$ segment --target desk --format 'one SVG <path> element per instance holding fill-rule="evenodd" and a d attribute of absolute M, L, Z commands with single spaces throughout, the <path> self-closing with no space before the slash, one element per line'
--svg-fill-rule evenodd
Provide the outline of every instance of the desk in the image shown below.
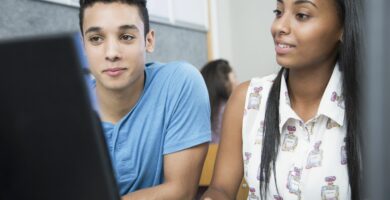
<path fill-rule="evenodd" d="M 207 187 L 210 185 L 212 177 L 216 159 L 218 148 L 218 144 L 210 144 L 209 147 L 205 162 L 203 168 L 200 180 L 199 186 Z M 238 191 L 236 199 L 239 200 L 246 200 L 247 198 L 248 193 L 249 189 L 244 179 L 243 179 L 240 185 L 239 191 Z"/>

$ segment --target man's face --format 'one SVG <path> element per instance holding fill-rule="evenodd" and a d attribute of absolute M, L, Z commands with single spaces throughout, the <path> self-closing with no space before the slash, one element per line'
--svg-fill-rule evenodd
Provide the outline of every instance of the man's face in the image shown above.
<path fill-rule="evenodd" d="M 89 63 L 90 70 L 96 79 L 97 88 L 103 87 L 108 90 L 126 90 L 143 77 L 145 61 L 145 52 L 152 52 L 154 47 L 154 35 L 153 30 L 146 35 L 146 41 L 144 34 L 144 24 L 139 15 L 138 7 L 122 3 L 96 3 L 85 9 L 83 18 L 84 42 L 85 49 Z"/>

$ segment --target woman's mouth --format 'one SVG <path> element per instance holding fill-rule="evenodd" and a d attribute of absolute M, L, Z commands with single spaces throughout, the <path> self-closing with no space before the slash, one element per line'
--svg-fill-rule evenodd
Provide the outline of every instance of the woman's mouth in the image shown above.
<path fill-rule="evenodd" d="M 292 51 L 295 46 L 289 44 L 283 43 L 276 43 L 275 48 L 275 50 L 277 54 L 282 55 L 286 54 Z"/>

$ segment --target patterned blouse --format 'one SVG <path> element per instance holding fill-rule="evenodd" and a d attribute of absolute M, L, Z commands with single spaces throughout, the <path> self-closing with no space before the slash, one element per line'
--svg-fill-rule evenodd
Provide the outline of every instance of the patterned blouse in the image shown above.
<path fill-rule="evenodd" d="M 342 82 L 341 73 L 336 65 L 322 98 L 316 116 L 305 123 L 294 111 L 291 107 L 285 78 L 282 78 L 280 96 L 280 125 L 281 141 L 276 162 L 276 184 L 273 173 L 271 173 L 269 188 L 266 199 L 285 200 L 302 199 L 313 200 L 350 200 L 350 190 L 348 178 L 345 142 L 346 128 L 344 113 L 344 100 L 341 94 Z M 261 152 L 262 148 L 264 119 L 268 95 L 274 79 L 275 75 L 252 79 L 247 92 L 243 122 L 243 144 L 244 176 L 249 186 L 248 199 L 260 199 L 259 189 Z"/>

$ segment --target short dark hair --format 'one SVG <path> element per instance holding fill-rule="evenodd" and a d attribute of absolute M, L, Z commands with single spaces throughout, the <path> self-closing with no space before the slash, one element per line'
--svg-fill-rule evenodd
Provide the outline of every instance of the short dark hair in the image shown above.
<path fill-rule="evenodd" d="M 117 2 L 130 5 L 133 5 L 137 7 L 139 12 L 140 17 L 144 24 L 144 33 L 145 37 L 146 35 L 149 31 L 149 17 L 148 10 L 146 6 L 147 2 L 146 0 L 80 0 L 79 3 L 80 3 L 79 16 L 79 22 L 80 30 L 83 36 L 83 23 L 84 13 L 85 9 L 93 5 L 94 4 L 99 2 L 104 3 L 112 3 Z"/>

